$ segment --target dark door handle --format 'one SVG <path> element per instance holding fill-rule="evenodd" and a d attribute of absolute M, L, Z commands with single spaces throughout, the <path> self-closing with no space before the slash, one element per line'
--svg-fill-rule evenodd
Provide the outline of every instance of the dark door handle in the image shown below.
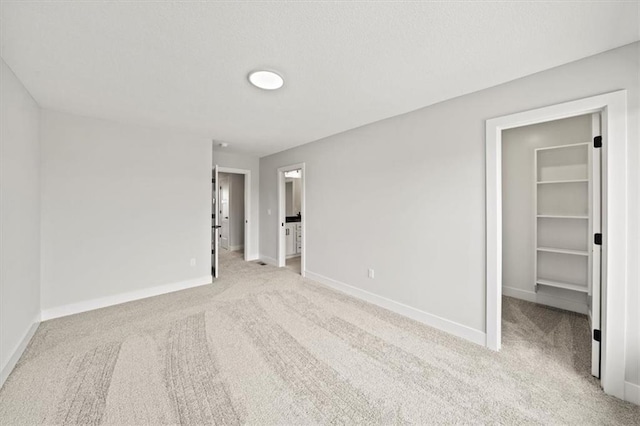
<path fill-rule="evenodd" d="M 213 225 L 212 228 L 215 229 L 221 228 L 221 225 Z"/>

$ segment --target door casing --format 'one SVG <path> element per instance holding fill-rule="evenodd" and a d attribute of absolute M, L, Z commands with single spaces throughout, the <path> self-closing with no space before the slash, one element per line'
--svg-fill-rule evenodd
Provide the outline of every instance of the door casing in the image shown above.
<path fill-rule="evenodd" d="M 605 393 L 624 399 L 625 387 L 625 323 L 626 319 L 625 296 L 627 285 L 627 260 L 626 241 L 628 229 L 627 218 L 627 165 L 626 161 L 627 133 L 627 90 L 614 92 L 486 120 L 486 326 L 487 336 L 486 345 L 493 350 L 499 350 L 501 345 L 502 249 L 502 130 L 600 112 L 602 119 L 602 229 L 603 233 L 602 258 L 601 334 L 601 384 Z"/>

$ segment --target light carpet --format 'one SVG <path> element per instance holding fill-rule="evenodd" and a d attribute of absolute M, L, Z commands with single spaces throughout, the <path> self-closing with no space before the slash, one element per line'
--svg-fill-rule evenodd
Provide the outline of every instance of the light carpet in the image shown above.
<path fill-rule="evenodd" d="M 299 274 L 301 273 L 301 256 L 297 256 L 290 258 L 286 259 L 286 267 L 296 273 Z"/>
<path fill-rule="evenodd" d="M 60 424 L 158 425 L 163 424 L 448 424 L 452 423 L 551 424 L 640 424 L 640 408 L 604 394 L 589 373 L 589 334 L 585 317 L 505 297 L 504 348 L 499 354 L 306 280 L 287 269 L 242 262 L 240 255 L 231 252 L 221 260 L 222 277 L 210 285 L 41 323 L 27 350 L 0 392 L 0 422 L 7 425 Z"/>

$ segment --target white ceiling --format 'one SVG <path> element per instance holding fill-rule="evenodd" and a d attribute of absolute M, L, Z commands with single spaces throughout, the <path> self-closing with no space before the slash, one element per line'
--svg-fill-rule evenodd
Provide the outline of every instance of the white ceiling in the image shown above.
<path fill-rule="evenodd" d="M 331 135 L 339 132 L 566 63 L 639 40 L 639 7 L 637 2 L 498 2 L 492 3 L 344 2 L 241 2 L 13 2 L 3 1 L 0 11 L 2 56 L 42 107 L 137 124 L 177 128 L 229 143 L 229 150 L 265 155 Z M 262 67 L 279 71 L 285 78 L 285 86 L 279 91 L 265 92 L 248 85 L 247 72 Z"/>

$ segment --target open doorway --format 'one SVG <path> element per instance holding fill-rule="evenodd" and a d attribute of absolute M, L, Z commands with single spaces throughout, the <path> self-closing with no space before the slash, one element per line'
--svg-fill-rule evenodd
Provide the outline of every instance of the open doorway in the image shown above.
<path fill-rule="evenodd" d="M 626 241 L 628 227 L 626 215 L 627 195 L 627 174 L 625 156 L 627 139 L 626 132 L 626 90 L 614 92 L 491 119 L 486 122 L 486 232 L 487 239 L 486 274 L 486 313 L 487 347 L 500 351 L 503 337 L 502 324 L 503 302 L 503 186 L 502 171 L 503 137 L 506 130 L 584 115 L 600 113 L 601 134 L 593 140 L 587 141 L 590 155 L 597 149 L 601 157 L 601 233 L 594 227 L 588 231 L 588 244 L 592 247 L 601 245 L 601 268 L 600 329 L 593 329 L 589 337 L 593 347 L 600 346 L 600 383 L 605 393 L 624 399 L 625 317 L 625 303 L 624 296 L 627 283 L 627 264 Z M 537 221 L 557 218 L 558 214 L 549 213 L 552 207 L 560 208 L 562 216 L 574 216 L 574 220 L 585 220 L 582 214 L 571 214 L 567 206 L 578 199 L 573 196 L 547 195 L 542 195 L 543 211 L 538 210 L 531 217 Z M 541 275 L 531 277 L 540 287 L 552 282 L 562 282 L 559 275 L 547 281 Z M 554 266 L 564 267 L 560 262 L 553 262 L 548 259 L 544 261 L 546 270 Z M 546 238 L 558 238 L 560 234 L 547 227 Z M 591 293 L 592 305 L 586 304 L 593 311 L 597 306 L 597 295 Z M 552 164 L 565 154 L 542 160 Z M 593 265 L 588 265 L 587 274 L 594 274 Z M 555 226 L 568 232 L 569 225 Z M 561 182 L 557 185 L 579 184 L 577 182 Z M 531 185 L 536 188 L 541 184 L 532 180 Z M 535 172 L 537 166 L 534 162 L 530 168 Z M 594 184 L 587 178 L 586 186 Z M 592 324 L 597 324 L 592 312 Z M 543 186 L 550 183 L 543 178 Z M 588 367 L 596 367 L 593 360 Z M 550 181 L 561 181 L 548 176 Z M 532 246 L 538 257 L 537 246 Z M 594 356 L 599 351 L 591 349 Z M 590 291 L 598 291 L 595 285 Z M 566 149 L 580 149 L 574 146 Z M 536 266 L 536 274 L 541 270 Z"/>
<path fill-rule="evenodd" d="M 219 172 L 220 190 L 220 249 L 229 252 L 244 252 L 245 222 L 244 187 L 244 175 L 235 173 Z M 240 253 L 244 257 L 244 253 Z"/>
<path fill-rule="evenodd" d="M 533 354 L 548 365 L 554 364 L 581 377 L 592 375 L 600 378 L 600 343 L 591 334 L 600 332 L 600 279 L 601 263 L 600 238 L 601 234 L 600 161 L 601 142 L 600 112 L 508 129 L 502 132 L 502 314 L 503 344 L 524 357 Z"/>
<path fill-rule="evenodd" d="M 217 279 L 226 262 L 239 259 L 247 261 L 248 257 L 250 234 L 249 220 L 251 189 L 251 174 L 250 170 L 222 167 L 215 165 L 213 171 L 213 187 L 212 196 L 213 200 L 212 223 L 212 276 Z"/>
<path fill-rule="evenodd" d="M 306 225 L 305 198 L 305 185 L 304 164 L 298 164 L 278 169 L 279 209 L 278 267 L 286 267 L 296 273 L 304 276 L 305 270 L 305 229 Z"/>

